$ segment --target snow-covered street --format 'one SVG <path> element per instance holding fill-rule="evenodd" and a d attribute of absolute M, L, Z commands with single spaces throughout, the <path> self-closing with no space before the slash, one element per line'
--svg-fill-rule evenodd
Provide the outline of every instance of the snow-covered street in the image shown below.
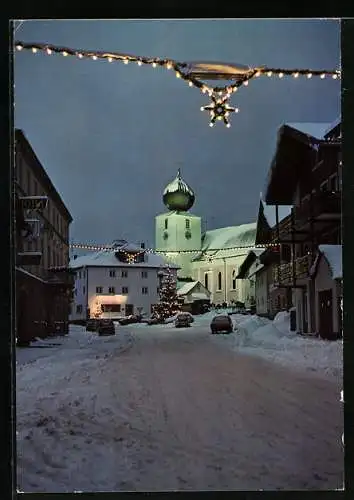
<path fill-rule="evenodd" d="M 94 491 L 136 490 L 141 491 L 176 490 L 341 489 L 343 485 L 343 448 L 341 443 L 343 417 L 340 393 L 342 386 L 340 373 L 335 371 L 298 369 L 289 362 L 278 363 L 279 354 L 272 361 L 265 356 L 254 356 L 237 347 L 236 334 L 211 336 L 209 330 L 209 316 L 197 317 L 191 328 L 174 329 L 173 324 L 161 326 L 134 325 L 118 328 L 116 337 L 103 339 L 74 326 L 65 346 L 38 350 L 47 352 L 35 360 L 22 350 L 19 354 L 17 373 L 18 489 L 25 492 Z"/>

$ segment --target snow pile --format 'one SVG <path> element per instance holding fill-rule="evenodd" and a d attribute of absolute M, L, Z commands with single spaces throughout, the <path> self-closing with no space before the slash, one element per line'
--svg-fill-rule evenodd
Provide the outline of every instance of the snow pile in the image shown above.
<path fill-rule="evenodd" d="M 328 341 L 312 337 L 302 337 L 289 330 L 289 313 L 282 312 L 277 315 L 273 321 L 256 316 L 252 316 L 239 322 L 236 327 L 236 331 L 228 337 L 227 343 L 232 349 L 242 353 L 260 356 L 281 365 L 318 374 L 341 377 L 343 370 L 343 341 Z"/>

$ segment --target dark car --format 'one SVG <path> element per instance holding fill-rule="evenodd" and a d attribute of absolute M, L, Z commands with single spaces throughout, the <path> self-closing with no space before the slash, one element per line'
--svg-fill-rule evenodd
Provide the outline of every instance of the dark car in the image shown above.
<path fill-rule="evenodd" d="M 89 331 L 97 331 L 99 324 L 99 320 L 94 318 L 87 320 L 86 325 L 86 330 Z"/>
<path fill-rule="evenodd" d="M 98 333 L 100 336 L 109 335 L 115 335 L 115 327 L 113 321 L 110 319 L 103 319 L 99 321 L 98 329 Z"/>
<path fill-rule="evenodd" d="M 179 314 L 178 314 L 175 320 L 175 327 L 188 327 L 190 326 L 192 322 L 191 318 L 193 319 L 191 314 L 189 313 L 181 313 Z"/>
<path fill-rule="evenodd" d="M 216 315 L 212 320 L 210 325 L 211 329 L 211 333 L 214 334 L 221 332 L 225 332 L 230 333 L 233 331 L 233 324 L 231 319 L 230 316 L 226 315 Z"/>

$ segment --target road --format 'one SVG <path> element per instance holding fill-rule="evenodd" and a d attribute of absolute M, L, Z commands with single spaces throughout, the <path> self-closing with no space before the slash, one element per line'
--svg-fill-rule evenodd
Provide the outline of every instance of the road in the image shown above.
<path fill-rule="evenodd" d="M 341 440 L 343 416 L 339 401 L 340 383 L 333 379 L 323 379 L 275 365 L 265 360 L 232 352 L 202 327 L 186 329 L 142 327 L 131 330 L 134 340 L 130 349 L 116 356 L 107 357 L 102 365 L 94 365 L 92 360 L 87 360 L 86 369 L 78 370 L 67 378 L 66 394 L 57 401 L 56 411 L 45 429 L 33 420 L 46 412 L 49 393 L 37 398 L 31 411 L 26 410 L 25 395 L 19 397 L 19 473 L 21 489 L 25 491 L 122 490 L 154 491 L 171 490 L 278 490 L 311 489 L 320 490 L 342 488 L 344 467 Z M 48 389 L 43 385 L 38 394 Z"/>

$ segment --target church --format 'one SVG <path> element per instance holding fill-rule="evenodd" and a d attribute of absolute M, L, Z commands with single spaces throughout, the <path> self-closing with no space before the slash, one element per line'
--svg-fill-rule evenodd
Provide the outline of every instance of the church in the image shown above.
<path fill-rule="evenodd" d="M 190 212 L 195 200 L 195 195 L 192 189 L 182 178 L 179 169 L 176 178 L 165 187 L 163 194 L 163 203 L 169 211 L 155 216 L 155 250 L 164 254 L 166 261 L 179 265 L 178 278 L 182 282 L 189 278 L 200 282 L 211 292 L 210 301 L 215 304 L 242 302 L 248 307 L 252 305 L 255 299 L 254 284 L 251 280 L 236 279 L 239 268 L 249 251 L 255 246 L 256 230 L 256 223 L 243 224 L 238 226 L 230 226 L 202 232 L 202 218 Z"/>

